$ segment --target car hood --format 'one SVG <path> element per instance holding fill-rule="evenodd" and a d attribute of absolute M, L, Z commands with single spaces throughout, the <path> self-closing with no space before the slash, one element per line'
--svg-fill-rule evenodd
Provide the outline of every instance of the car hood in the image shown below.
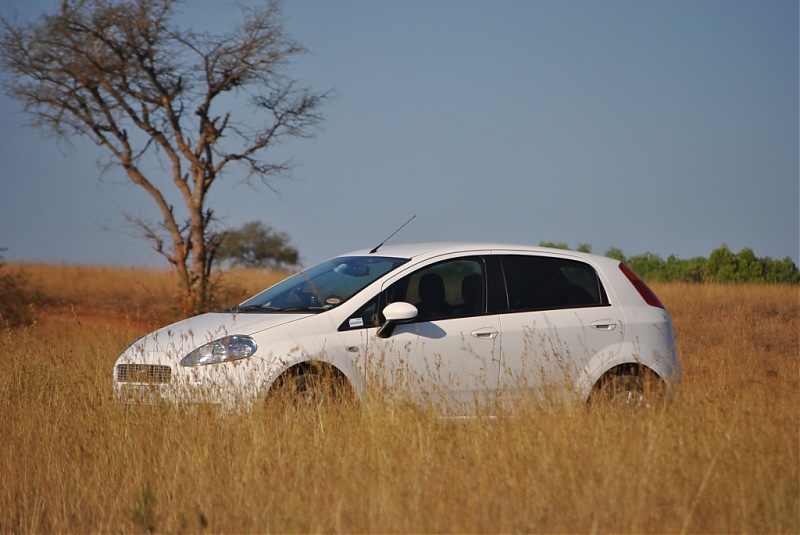
<path fill-rule="evenodd" d="M 143 336 L 131 344 L 120 356 L 119 361 L 130 363 L 172 364 L 176 363 L 192 350 L 222 337 L 232 335 L 250 335 L 288 323 L 303 319 L 314 314 L 238 313 L 220 312 L 204 314 L 183 320 Z"/>

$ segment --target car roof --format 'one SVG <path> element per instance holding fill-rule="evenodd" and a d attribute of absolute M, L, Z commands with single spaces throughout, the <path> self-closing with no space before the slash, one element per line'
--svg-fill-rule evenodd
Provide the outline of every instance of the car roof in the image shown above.
<path fill-rule="evenodd" d="M 446 242 L 429 242 L 382 245 L 375 253 L 371 253 L 371 249 L 360 249 L 341 256 L 367 256 L 371 254 L 378 256 L 405 258 L 409 259 L 421 256 L 433 257 L 445 254 L 462 252 L 494 250 L 528 252 L 587 258 L 603 258 L 596 255 L 568 250 L 516 244 L 489 242 L 465 242 L 450 241 Z"/>

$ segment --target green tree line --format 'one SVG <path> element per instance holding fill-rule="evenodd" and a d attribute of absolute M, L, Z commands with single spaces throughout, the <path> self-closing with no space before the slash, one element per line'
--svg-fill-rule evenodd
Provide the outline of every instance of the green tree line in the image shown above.
<path fill-rule="evenodd" d="M 727 245 L 723 244 L 712 252 L 707 258 L 702 256 L 686 259 L 671 255 L 665 259 L 658 255 L 650 252 L 628 257 L 619 248 L 613 247 L 607 250 L 604 255 L 624 262 L 641 277 L 648 280 L 669 282 L 673 281 L 692 282 L 800 284 L 800 271 L 792 259 L 788 256 L 780 260 L 769 257 L 757 257 L 751 248 L 744 248 L 735 254 Z M 563 242 L 541 242 L 540 246 L 567 249 L 572 249 Z M 584 243 L 579 243 L 575 250 L 583 252 L 591 252 L 591 245 Z"/>

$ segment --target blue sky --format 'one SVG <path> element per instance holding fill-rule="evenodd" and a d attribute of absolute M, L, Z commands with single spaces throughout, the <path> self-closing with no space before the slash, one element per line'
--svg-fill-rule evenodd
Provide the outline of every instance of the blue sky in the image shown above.
<path fill-rule="evenodd" d="M 748 246 L 759 256 L 800 259 L 800 190 L 798 174 L 798 4 L 795 0 L 583 1 L 356 1 L 288 0 L 284 5 L 285 28 L 310 51 L 293 64 L 293 76 L 315 89 L 335 94 L 322 110 L 326 120 L 313 140 L 292 140 L 275 149 L 276 159 L 291 158 L 296 165 L 292 178 L 272 183 L 277 192 L 244 184 L 242 176 L 230 175 L 210 193 L 217 213 L 230 228 L 256 219 L 288 233 L 306 265 L 353 249 L 375 246 L 412 215 L 418 216 L 391 241 L 473 240 L 536 244 L 544 240 L 590 244 L 598 254 L 615 245 L 629 255 L 647 252 L 684 258 L 708 254 L 724 242 L 735 251 Z M 7 260 L 165 267 L 163 262 L 121 217 L 124 211 L 150 218 L 156 214 L 149 198 L 128 184 L 119 170 L 100 174 L 96 161 L 106 155 L 84 141 L 59 142 L 27 128 L 19 104 L 0 95 L 0 155 L 4 164 L 0 179 L 0 245 Z M 186 21 L 199 26 L 227 25 L 237 13 L 223 2 L 191 1 L 181 7 Z M 1 15 L 30 17 L 58 6 L 58 0 L 10 0 L 2 3 Z"/>

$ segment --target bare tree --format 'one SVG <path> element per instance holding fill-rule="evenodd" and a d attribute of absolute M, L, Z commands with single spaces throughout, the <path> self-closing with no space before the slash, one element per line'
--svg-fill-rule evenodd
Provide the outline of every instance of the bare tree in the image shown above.
<path fill-rule="evenodd" d="M 62 0 L 56 13 L 44 14 L 33 23 L 0 18 L 0 66 L 8 75 L 5 85 L 8 95 L 24 104 L 33 125 L 64 138 L 75 134 L 88 137 L 111 154 L 106 165 L 122 167 L 128 179 L 148 193 L 159 208 L 161 220 L 154 222 L 129 214 L 125 215 L 176 269 L 187 312 L 198 312 L 209 306 L 212 262 L 222 238 L 207 198 L 210 188 L 233 167 L 245 168 L 247 177 L 269 187 L 271 178 L 289 172 L 290 163 L 265 161 L 264 152 L 286 137 L 310 137 L 321 119 L 319 108 L 327 96 L 300 86 L 286 74 L 290 59 L 306 51 L 285 33 L 277 0 L 256 8 L 240 7 L 243 21 L 229 32 L 216 34 L 176 26 L 178 0 Z M 251 106 L 238 115 L 223 101 L 226 95 L 243 96 Z M 175 208 L 169 201 L 171 195 L 183 200 L 183 207 Z M 159 161 L 161 169 L 153 173 L 153 161 Z"/>

